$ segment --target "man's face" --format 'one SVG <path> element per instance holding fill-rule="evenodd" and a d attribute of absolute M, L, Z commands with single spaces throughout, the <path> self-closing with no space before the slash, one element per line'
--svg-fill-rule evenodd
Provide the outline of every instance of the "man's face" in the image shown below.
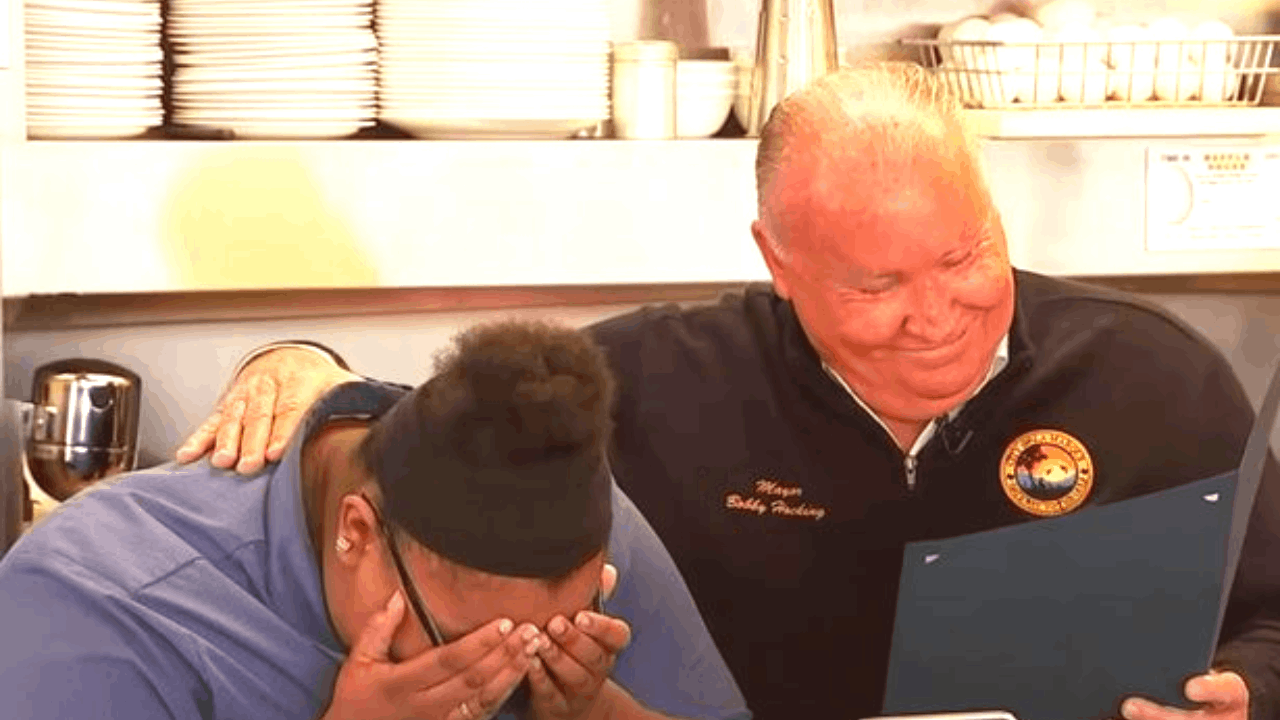
<path fill-rule="evenodd" d="M 785 169 L 775 197 L 775 221 L 785 255 L 771 253 L 764 239 L 769 230 L 759 221 L 753 227 L 781 295 L 790 299 L 808 336 L 820 355 L 876 413 L 897 421 L 925 421 L 946 413 L 968 398 L 985 377 L 999 342 L 1010 326 L 1015 301 L 1012 273 L 998 216 L 971 169 L 956 160 L 925 153 L 869 171 L 852 155 L 848 160 L 824 160 L 802 168 L 798 160 Z"/>

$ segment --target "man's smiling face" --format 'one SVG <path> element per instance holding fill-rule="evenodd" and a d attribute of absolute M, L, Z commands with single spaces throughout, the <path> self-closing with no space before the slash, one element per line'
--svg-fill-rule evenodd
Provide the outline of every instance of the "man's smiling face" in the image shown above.
<path fill-rule="evenodd" d="M 758 232 L 776 229 L 780 251 L 770 263 L 776 290 L 790 301 L 818 353 L 870 407 L 882 416 L 903 421 L 924 421 L 944 414 L 966 400 L 985 378 L 998 344 L 1011 325 L 1014 303 L 1013 277 L 1000 221 L 976 169 L 958 152 L 946 149 L 945 140 L 919 142 L 906 157 L 893 157 L 870 147 L 863 153 L 847 148 L 832 156 L 816 148 L 803 158 L 793 158 L 779 174 L 772 223 L 758 222 Z"/>

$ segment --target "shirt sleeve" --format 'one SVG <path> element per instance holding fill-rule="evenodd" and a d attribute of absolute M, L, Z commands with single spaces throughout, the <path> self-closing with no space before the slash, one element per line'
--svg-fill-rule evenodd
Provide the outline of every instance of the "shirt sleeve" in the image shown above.
<path fill-rule="evenodd" d="M 649 709 L 678 717 L 714 720 L 748 720 L 751 716 L 743 696 L 708 631 L 680 573 L 662 543 L 629 498 L 615 484 L 613 496 L 613 525 L 608 556 L 620 573 L 617 588 L 605 605 L 606 612 L 629 622 L 632 632 L 631 644 L 618 656 L 613 679 Z"/>
<path fill-rule="evenodd" d="M 197 717 L 201 715 L 177 710 L 164 699 L 127 640 L 128 629 L 108 620 L 108 613 L 95 611 L 95 603 L 111 603 L 110 598 L 95 598 L 58 579 L 11 563 L 0 563 L 0 667 L 0 698 L 4 698 L 4 716 L 34 720 L 88 720 L 122 718 L 158 718 Z"/>

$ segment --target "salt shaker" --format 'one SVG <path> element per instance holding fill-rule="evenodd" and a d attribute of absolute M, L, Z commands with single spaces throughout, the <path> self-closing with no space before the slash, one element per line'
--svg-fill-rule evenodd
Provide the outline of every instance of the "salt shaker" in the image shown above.
<path fill-rule="evenodd" d="M 613 50 L 612 83 L 612 112 L 615 137 L 628 139 L 670 139 L 676 136 L 676 67 L 678 48 L 675 43 L 666 41 L 637 41 L 615 44 Z"/>

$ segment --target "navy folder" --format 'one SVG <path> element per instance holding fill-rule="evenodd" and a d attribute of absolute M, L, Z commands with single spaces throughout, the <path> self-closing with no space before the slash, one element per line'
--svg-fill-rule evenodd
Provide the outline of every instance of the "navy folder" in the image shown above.
<path fill-rule="evenodd" d="M 1209 668 L 1253 502 L 1268 452 L 1269 436 L 1280 402 L 1280 369 L 1277 365 L 1238 470 L 1163 491 L 1062 516 L 949 539 L 910 543 L 904 553 L 884 706 L 884 715 L 987 709 L 1008 709 L 1021 720 L 1083 720 L 1118 717 L 1118 704 L 1125 695 L 1140 694 L 1169 705 L 1187 706 L 1181 690 L 1186 679 Z"/>

